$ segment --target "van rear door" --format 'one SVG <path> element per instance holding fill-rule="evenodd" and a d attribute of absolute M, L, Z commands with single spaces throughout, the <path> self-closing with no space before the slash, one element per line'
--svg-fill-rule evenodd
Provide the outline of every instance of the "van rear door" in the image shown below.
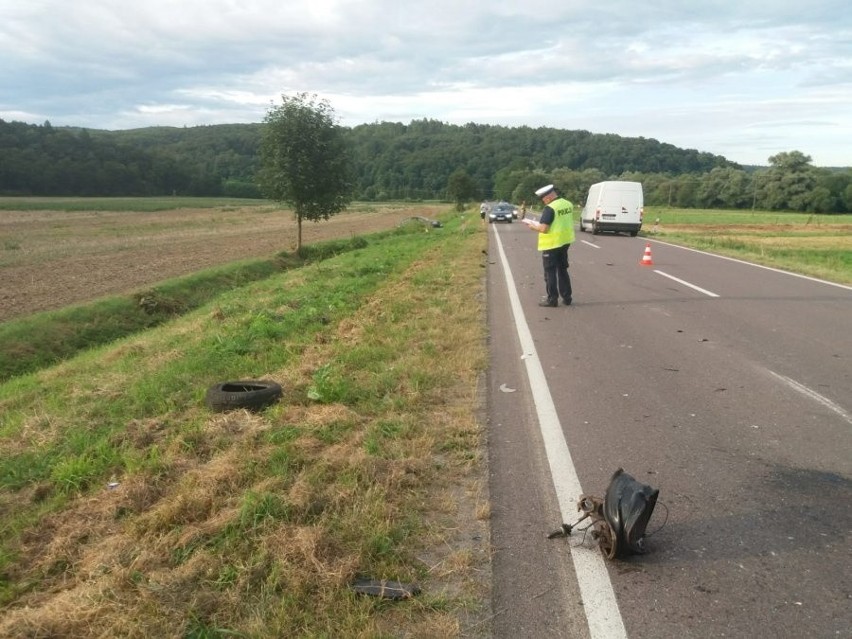
<path fill-rule="evenodd" d="M 641 227 L 643 216 L 643 196 L 641 183 L 624 181 L 606 181 L 592 186 L 587 203 L 582 216 L 583 230 L 590 230 L 594 233 L 607 232 L 626 232 L 633 236 L 637 235 Z M 592 197 L 595 190 L 596 196 L 594 202 Z"/>

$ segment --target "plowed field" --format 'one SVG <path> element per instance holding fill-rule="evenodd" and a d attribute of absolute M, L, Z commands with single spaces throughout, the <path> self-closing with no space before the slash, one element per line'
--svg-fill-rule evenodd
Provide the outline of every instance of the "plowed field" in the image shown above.
<path fill-rule="evenodd" d="M 41 311 L 52 310 L 106 296 L 131 292 L 159 282 L 221 264 L 251 258 L 262 258 L 296 248 L 297 227 L 292 213 L 264 206 L 180 209 L 158 212 L 108 211 L 0 211 L 0 322 Z M 413 216 L 434 217 L 447 207 L 438 205 L 384 206 L 338 214 L 327 221 L 303 223 L 302 236 L 304 245 L 335 238 L 344 238 L 391 228 Z"/>

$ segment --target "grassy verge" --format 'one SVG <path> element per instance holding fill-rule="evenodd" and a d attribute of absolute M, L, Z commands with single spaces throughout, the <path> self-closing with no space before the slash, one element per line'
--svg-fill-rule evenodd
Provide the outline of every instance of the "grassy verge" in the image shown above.
<path fill-rule="evenodd" d="M 646 212 L 643 234 L 680 244 L 765 265 L 792 271 L 844 284 L 852 284 L 852 215 L 823 215 L 769 212 L 688 210 L 682 209 L 651 209 Z"/>
<path fill-rule="evenodd" d="M 393 234 L 352 251 L 244 286 L 166 325 L 83 354 L 56 367 L 0 384 L 0 635 L 7 637 L 60 636 L 308 637 L 457 636 L 481 614 L 488 596 L 478 575 L 483 562 L 487 535 L 487 500 L 482 496 L 478 382 L 486 361 L 482 329 L 482 251 L 486 238 L 476 218 L 449 220 L 444 229 Z M 232 378 L 270 378 L 284 385 L 284 400 L 260 413 L 211 413 L 202 402 L 207 386 Z M 348 586 L 356 575 L 420 583 L 422 595 L 397 603 L 355 595 Z"/>

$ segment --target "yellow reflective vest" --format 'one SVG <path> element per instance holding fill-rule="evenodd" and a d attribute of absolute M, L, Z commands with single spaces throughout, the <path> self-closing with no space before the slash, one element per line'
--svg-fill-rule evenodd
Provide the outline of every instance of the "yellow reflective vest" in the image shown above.
<path fill-rule="evenodd" d="M 573 204 L 564 198 L 558 198 L 547 205 L 554 211 L 554 219 L 547 233 L 539 233 L 538 238 L 538 251 L 544 251 L 560 247 L 574 242 L 575 238 L 573 214 Z"/>

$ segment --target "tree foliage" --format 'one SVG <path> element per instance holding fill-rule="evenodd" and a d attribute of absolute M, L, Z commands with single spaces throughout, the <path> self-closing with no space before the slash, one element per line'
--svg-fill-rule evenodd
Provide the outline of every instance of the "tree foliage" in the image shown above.
<path fill-rule="evenodd" d="M 282 104 L 270 108 L 266 116 L 260 150 L 261 166 L 258 176 L 262 191 L 268 198 L 291 206 L 297 219 L 297 250 L 301 248 L 302 223 L 305 219 L 318 222 L 342 211 L 351 200 L 351 185 L 347 143 L 334 117 L 334 112 L 329 102 L 301 92 L 294 96 L 282 96 Z"/>
<path fill-rule="evenodd" d="M 734 209 L 745 208 L 752 203 L 751 191 L 747 174 L 743 171 L 727 167 L 716 167 L 707 174 L 703 176 L 695 193 L 695 204 L 703 208 L 723 208 Z"/>
<path fill-rule="evenodd" d="M 464 209 L 466 203 L 480 198 L 480 193 L 478 185 L 472 177 L 463 169 L 458 169 L 450 175 L 447 187 L 447 197 L 456 204 L 456 208 L 460 211 Z"/>
<path fill-rule="evenodd" d="M 591 184 L 606 179 L 632 179 L 643 183 L 647 205 L 713 208 L 753 208 L 828 213 L 852 212 L 852 168 L 814 168 L 810 157 L 797 150 L 772 155 L 766 167 L 741 167 L 720 157 L 647 139 L 552 129 L 469 124 L 461 126 L 423 119 L 409 124 L 382 122 L 351 127 L 333 127 L 347 143 L 353 198 L 367 201 L 447 199 L 451 176 L 465 174 L 476 184 L 478 197 L 532 202 L 535 189 L 552 181 L 574 202 L 581 205 Z M 268 124 L 233 124 L 183 128 L 157 127 L 124 131 L 105 131 L 0 122 L 0 195 L 184 195 L 260 197 L 261 141 Z"/>

